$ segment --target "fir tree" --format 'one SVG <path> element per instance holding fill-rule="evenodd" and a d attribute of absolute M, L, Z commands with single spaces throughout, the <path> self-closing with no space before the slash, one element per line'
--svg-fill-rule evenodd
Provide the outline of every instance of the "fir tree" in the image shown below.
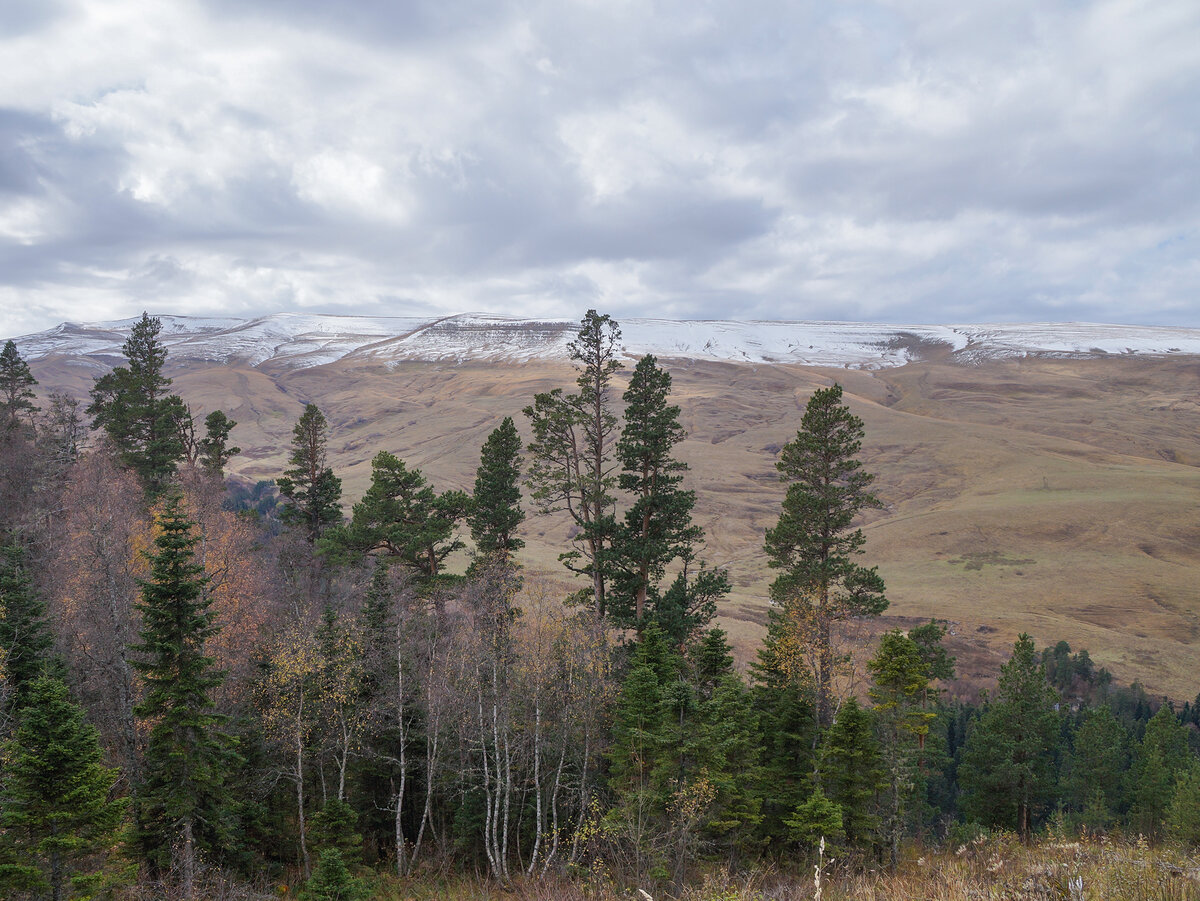
<path fill-rule="evenodd" d="M 867 847 L 874 843 L 880 820 L 875 812 L 877 796 L 885 784 L 879 744 L 874 735 L 873 715 L 853 697 L 842 704 L 833 723 L 824 737 L 820 758 L 820 782 L 828 798 L 840 807 L 843 817 L 842 827 L 847 841 L 852 845 Z"/>
<path fill-rule="evenodd" d="M 87 411 L 93 418 L 93 427 L 106 431 L 124 464 L 136 471 L 150 495 L 157 495 L 165 489 L 184 454 L 184 446 L 177 426 L 185 407 L 179 396 L 166 394 L 172 380 L 162 374 L 168 350 L 157 338 L 162 328 L 160 319 L 143 314 L 122 348 L 128 367 L 118 367 L 95 381 L 91 392 L 92 402 Z"/>
<path fill-rule="evenodd" d="M 352 875 L 346 865 L 342 852 L 337 847 L 330 847 L 321 852 L 318 865 L 300 893 L 301 901 L 364 901 L 372 895 L 369 888 L 359 879 Z"/>
<path fill-rule="evenodd" d="M 1176 778 L 1189 764 L 1193 758 L 1188 745 L 1186 729 L 1179 722 L 1169 704 L 1163 704 L 1147 724 L 1143 738 L 1136 748 L 1131 774 L 1131 807 L 1129 815 L 1130 825 L 1138 831 L 1152 837 L 1159 837 L 1162 833 L 1165 817 L 1173 795 Z"/>
<path fill-rule="evenodd" d="M 995 700 L 989 704 L 968 736 L 958 774 L 963 793 L 963 808 L 967 815 L 983 825 L 1016 828 L 1023 837 L 1030 835 L 1039 816 L 1048 810 L 1055 796 L 1055 775 L 1059 736 L 1059 718 L 1056 712 L 1057 694 L 1046 681 L 1044 669 L 1038 660 L 1031 637 L 1023 633 L 1015 644 L 1012 657 L 1002 668 Z"/>
<path fill-rule="evenodd" d="M 729 671 L 718 676 L 710 697 L 701 697 L 696 724 L 696 765 L 699 773 L 711 783 L 715 791 L 712 807 L 705 816 L 704 829 L 714 843 L 731 855 L 754 854 L 762 844 L 755 834 L 762 821 L 762 784 L 760 730 L 758 718 L 751 702 L 750 692 L 740 679 Z"/>
<path fill-rule="evenodd" d="M 144 681 L 145 695 L 134 711 L 149 724 L 143 783 L 137 789 L 136 811 L 139 842 L 149 861 L 163 869 L 174 847 L 178 855 L 183 897 L 194 897 L 197 854 L 202 848 L 221 850 L 230 839 L 231 790 L 224 777 L 238 759 L 231 736 L 225 731 L 227 717 L 215 712 L 211 693 L 225 680 L 205 651 L 205 644 L 218 630 L 212 615 L 203 568 L 193 560 L 198 539 L 176 496 L 171 496 L 157 521 L 159 533 L 150 560 L 150 579 L 142 582 L 140 643 L 132 648 L 139 658 L 133 663 Z"/>
<path fill-rule="evenodd" d="M 582 320 L 578 336 L 567 346 L 578 371 L 578 394 L 564 395 L 561 389 L 535 395 L 534 403 L 523 411 L 532 426 L 533 438 L 527 449 L 531 462 L 527 476 L 532 498 L 543 513 L 566 510 L 576 531 L 573 539 L 580 549 L 561 554 L 559 559 L 571 570 L 591 578 L 591 602 L 601 619 L 607 614 L 607 593 L 610 567 L 608 551 L 616 528 L 614 489 L 616 478 L 611 456 L 619 421 L 612 411 L 612 378 L 623 366 L 617 358 L 621 333 L 617 322 L 590 309 Z"/>
<path fill-rule="evenodd" d="M 920 645 L 898 629 L 883 634 L 876 656 L 867 664 L 873 679 L 868 693 L 873 703 L 881 736 L 883 768 L 886 774 L 886 802 L 883 808 L 883 836 L 887 842 L 892 866 L 897 864 L 900 840 L 907 826 L 910 807 L 924 787 L 918 761 L 935 714 L 927 709 L 930 677 L 929 660 Z"/>
<path fill-rule="evenodd" d="M 293 429 L 292 451 L 289 457 L 290 468 L 277 480 L 280 496 L 288 502 L 280 509 L 280 518 L 287 525 L 300 530 L 309 544 L 315 544 L 326 530 L 341 520 L 341 481 L 326 464 L 328 425 L 326 418 L 315 404 L 309 403 Z"/>
<path fill-rule="evenodd" d="M 526 517 L 521 509 L 520 466 L 521 442 L 512 418 L 506 416 L 500 426 L 491 433 L 483 446 L 467 519 L 478 553 L 485 557 L 496 557 L 506 563 L 511 562 L 512 554 L 526 544 L 514 534 Z"/>
<path fill-rule="evenodd" d="M 759 649 L 757 661 L 751 666 L 753 681 L 751 696 L 760 722 L 762 757 L 763 834 L 774 842 L 790 828 L 786 822 L 811 793 L 818 735 L 816 724 L 814 695 L 810 680 L 805 679 L 787 664 L 781 651 L 779 634 L 772 631 L 772 625 L 778 626 L 779 620 L 773 619 L 768 622 L 768 638 Z"/>
<path fill-rule="evenodd" d="M 861 511 L 882 505 L 869 489 L 874 477 L 864 471 L 856 456 L 861 448 L 863 422 L 842 404 L 842 388 L 836 385 L 816 391 L 808 402 L 797 436 L 783 448 L 777 466 L 783 480 L 789 483 L 778 523 L 766 533 L 765 547 L 771 566 L 781 572 L 771 585 L 771 596 L 780 608 L 791 602 L 811 606 L 815 627 L 813 636 L 818 664 L 817 695 L 820 722 L 827 725 L 832 713 L 832 679 L 835 660 L 831 644 L 831 624 L 848 617 L 879 614 L 887 607 L 883 581 L 875 568 L 867 569 L 854 562 L 865 541 L 861 529 L 850 528 Z"/>
<path fill-rule="evenodd" d="M 34 403 L 36 396 L 32 389 L 37 383 L 26 362 L 20 355 L 13 340 L 8 340 L 0 354 L 0 401 L 3 405 L 3 410 L 0 414 L 0 419 L 3 423 L 3 430 L 6 435 L 31 427 L 32 416 L 39 409 Z"/>
<path fill-rule="evenodd" d="M 1125 806 L 1123 788 L 1126 783 L 1130 757 L 1128 732 L 1115 717 L 1107 704 L 1086 711 L 1083 721 L 1073 736 L 1073 749 L 1067 761 L 1064 787 L 1067 799 L 1076 810 L 1081 812 L 1084 824 L 1093 829 L 1103 829 L 1111 826 Z"/>
<path fill-rule="evenodd" d="M 0 789 L 0 886 L 14 893 L 28 892 L 57 901 L 73 896 L 75 890 L 90 897 L 104 880 L 104 857 L 118 845 L 126 803 L 124 799 L 111 797 L 119 773 L 104 765 L 96 729 L 85 722 L 81 709 L 71 701 L 66 686 L 52 677 L 39 677 L 28 685 L 15 736 L 5 749 L 7 760 Z"/>
<path fill-rule="evenodd" d="M 52 644 L 52 637 L 45 622 L 45 604 L 34 589 L 26 568 L 24 548 L 16 542 L 0 547 L 0 659 L 5 680 L 9 690 L 10 707 L 14 710 L 24 705 L 27 688 L 38 677 L 45 674 Z"/>
<path fill-rule="evenodd" d="M 1179 775 L 1175 784 L 1171 801 L 1166 812 L 1166 832 L 1173 840 L 1183 845 L 1194 848 L 1200 846 L 1200 761 L 1193 759 Z"/>

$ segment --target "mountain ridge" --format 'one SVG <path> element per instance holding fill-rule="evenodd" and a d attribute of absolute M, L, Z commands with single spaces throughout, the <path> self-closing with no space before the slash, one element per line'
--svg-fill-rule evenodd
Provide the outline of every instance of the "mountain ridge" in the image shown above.
<path fill-rule="evenodd" d="M 1008 323 L 964 325 L 911 325 L 803 320 L 681 320 L 634 318 L 621 321 L 623 353 L 629 359 L 651 353 L 662 358 L 761 364 L 784 364 L 870 370 L 892 368 L 936 356 L 963 363 L 1029 357 L 1090 358 L 1127 355 L 1161 357 L 1200 355 L 1200 329 L 1087 323 Z M 294 313 L 278 313 L 250 318 L 164 315 L 161 338 L 177 362 L 243 363 L 256 368 L 269 363 L 305 369 L 343 360 L 388 367 L 404 362 L 565 360 L 579 324 L 573 320 L 514 317 L 483 313 L 462 313 L 439 317 L 380 317 Z M 120 357 L 121 346 L 137 318 L 100 322 L 66 322 L 45 331 L 14 338 L 23 355 L 34 360 L 56 355 L 86 358 L 101 369 Z"/>

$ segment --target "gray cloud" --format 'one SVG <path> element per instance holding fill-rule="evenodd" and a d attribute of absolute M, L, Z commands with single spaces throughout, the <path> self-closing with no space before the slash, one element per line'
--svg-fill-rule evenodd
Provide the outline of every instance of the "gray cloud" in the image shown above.
<path fill-rule="evenodd" d="M 825 4 L 820 2 L 694 3 L 364 2 L 335 7 L 317 0 L 219 0 L 154 6 L 64 0 L 5 3 L 0 15 L 0 331 L 15 335 L 60 321 L 134 315 L 146 306 L 163 312 L 252 314 L 284 309 L 418 314 L 473 310 L 576 317 L 588 304 L 625 316 L 820 318 L 936 322 L 1067 319 L 1200 325 L 1200 177 L 1200 7 L 1185 0 L 1142 6 L 1124 0 Z"/>

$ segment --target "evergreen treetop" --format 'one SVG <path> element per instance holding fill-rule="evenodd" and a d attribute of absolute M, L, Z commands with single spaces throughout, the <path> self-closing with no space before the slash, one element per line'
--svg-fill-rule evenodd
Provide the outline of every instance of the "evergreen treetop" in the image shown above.
<path fill-rule="evenodd" d="M 277 481 L 280 495 L 288 502 L 280 509 L 280 519 L 287 525 L 299 529 L 310 544 L 314 544 L 327 529 L 341 521 L 341 481 L 326 464 L 326 452 L 329 427 L 325 416 L 315 404 L 309 403 L 295 425 L 289 462 L 290 466 Z"/>
<path fill-rule="evenodd" d="M 508 563 L 514 551 L 524 547 L 525 542 L 514 534 L 525 518 L 521 505 L 520 477 L 521 473 L 521 441 L 511 417 L 505 417 L 501 424 L 490 434 L 481 450 L 481 456 L 467 518 L 472 537 L 480 554 L 486 556 L 498 556 Z"/>
<path fill-rule="evenodd" d="M 160 319 L 143 314 L 122 347 L 128 366 L 117 368 L 96 380 L 91 391 L 92 402 L 86 412 L 93 417 L 93 427 L 106 431 L 123 463 L 136 471 L 150 495 L 157 495 L 165 489 L 175 472 L 177 462 L 184 456 L 184 447 L 178 424 L 187 410 L 178 395 L 166 394 L 172 381 L 162 373 L 168 351 L 158 338 L 162 327 Z"/>
<path fill-rule="evenodd" d="M 0 353 L 0 403 L 4 403 L 1 416 L 5 433 L 11 433 L 31 424 L 21 420 L 30 418 L 39 409 L 35 403 L 36 395 L 32 389 L 37 383 L 27 364 L 18 351 L 14 341 L 8 340 Z"/>
<path fill-rule="evenodd" d="M 233 803 L 226 776 L 238 759 L 232 738 L 225 730 L 228 717 L 216 712 L 212 694 L 226 677 L 206 652 L 206 642 L 217 633 L 202 565 L 195 561 L 195 547 L 199 540 L 178 496 L 171 495 L 156 522 L 158 530 L 150 560 L 150 578 L 141 581 L 141 642 L 130 649 L 137 655 L 133 665 L 142 678 L 146 693 L 133 711 L 149 724 L 143 782 L 137 792 L 137 829 L 144 854 L 158 867 L 166 867 L 172 851 L 178 854 L 183 894 L 191 897 L 198 849 L 222 850 L 229 841 Z"/>

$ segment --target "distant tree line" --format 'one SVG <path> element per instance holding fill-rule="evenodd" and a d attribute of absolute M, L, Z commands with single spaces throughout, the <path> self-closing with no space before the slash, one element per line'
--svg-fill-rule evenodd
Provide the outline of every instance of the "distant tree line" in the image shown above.
<path fill-rule="evenodd" d="M 619 399 L 615 380 L 623 368 L 619 324 L 589 310 L 570 349 L 576 385 L 536 395 L 524 412 L 530 441 L 505 417 L 484 442 L 472 491 L 441 489 L 393 452 L 378 453 L 364 497 L 345 511 L 341 481 L 326 459 L 331 424 L 312 402 L 295 423 L 287 466 L 273 486 L 226 484 L 235 422 L 218 409 L 200 421 L 170 387 L 158 320 L 143 314 L 124 347 L 126 364 L 95 380 L 86 424 L 76 399 L 52 393 L 41 410 L 33 376 L 12 341 L 0 355 L 0 894 L 13 898 L 96 897 L 135 885 L 162 896 L 209 897 L 232 880 L 295 882 L 309 899 L 366 897 L 376 883 L 456 870 L 487 873 L 498 882 L 549 877 L 604 878 L 675 895 L 705 867 L 805 866 L 820 842 L 840 855 L 894 865 L 908 841 L 962 841 L 988 828 L 1030 836 L 1050 825 L 1200 844 L 1200 699 L 1179 709 L 1123 685 L 1065 643 L 1040 651 L 1021 634 L 994 690 L 976 705 L 948 699 L 956 668 L 940 622 L 886 632 L 856 657 L 845 630 L 888 606 L 879 571 L 863 565 L 862 512 L 880 505 L 859 457 L 865 430 L 836 385 L 815 391 L 777 464 L 784 487 L 778 522 L 765 533 L 764 555 L 774 571 L 767 634 L 747 674 L 737 670 L 727 635 L 712 622 L 731 586 L 726 571 L 708 565 L 679 446 L 685 438 L 668 373 L 652 355 L 638 360 Z M 522 567 L 526 511 L 563 512 L 570 527 L 559 559 L 581 587 L 565 598 L 555 580 Z"/>

